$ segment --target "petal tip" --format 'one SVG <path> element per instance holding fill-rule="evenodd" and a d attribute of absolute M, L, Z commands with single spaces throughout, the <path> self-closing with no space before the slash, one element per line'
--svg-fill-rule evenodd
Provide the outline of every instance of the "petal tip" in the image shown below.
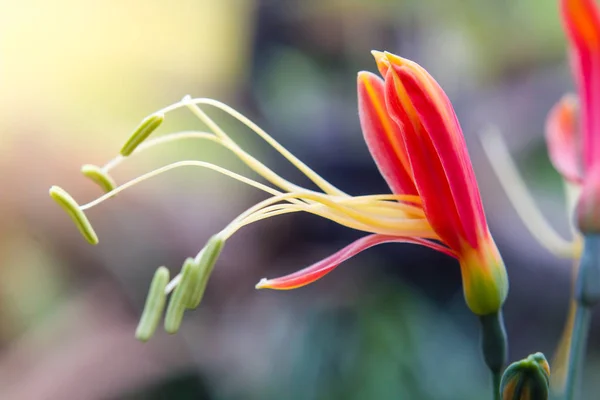
<path fill-rule="evenodd" d="M 371 53 L 372 54 L 374 58 L 378 68 L 382 76 L 385 76 L 388 69 L 389 69 L 390 65 L 385 52 L 378 51 L 376 50 L 372 50 Z"/>
<path fill-rule="evenodd" d="M 371 50 L 371 53 L 377 62 L 381 60 L 385 59 L 385 52 L 380 51 L 376 50 Z"/>
<path fill-rule="evenodd" d="M 269 288 L 269 281 L 267 278 L 263 278 L 255 285 L 255 289 L 262 289 Z"/>
<path fill-rule="evenodd" d="M 401 66 L 406 64 L 408 60 L 404 58 L 387 51 L 385 51 L 384 54 L 388 62 L 397 66 Z"/>

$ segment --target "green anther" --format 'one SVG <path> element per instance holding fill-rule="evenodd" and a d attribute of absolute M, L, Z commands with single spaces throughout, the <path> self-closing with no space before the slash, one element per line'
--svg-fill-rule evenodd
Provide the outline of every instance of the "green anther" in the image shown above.
<path fill-rule="evenodd" d="M 102 188 L 105 193 L 107 193 L 115 189 L 116 185 L 114 181 L 110 175 L 99 167 L 91 164 L 86 164 L 81 167 L 81 172 Z"/>
<path fill-rule="evenodd" d="M 151 338 L 156 330 L 165 307 L 166 299 L 165 289 L 169 281 L 170 275 L 168 269 L 161 265 L 156 271 L 152 280 L 145 304 L 144 309 L 137 328 L 135 335 L 138 340 L 145 342 Z"/>
<path fill-rule="evenodd" d="M 189 258 L 184 261 L 181 273 L 181 278 L 170 299 L 165 318 L 164 325 L 165 331 L 171 334 L 175 333 L 179 330 L 187 304 L 188 304 L 192 291 L 196 284 L 197 272 L 196 274 L 197 267 L 193 258 Z"/>
<path fill-rule="evenodd" d="M 203 251 L 200 261 L 199 261 L 197 270 L 198 278 L 195 279 L 196 283 L 191 294 L 187 307 L 190 309 L 194 309 L 198 307 L 203 297 L 207 284 L 216 262 L 221 252 L 225 242 L 218 236 L 212 236 Z"/>
<path fill-rule="evenodd" d="M 57 186 L 52 186 L 49 191 L 50 196 L 67 212 L 80 231 L 81 233 L 90 244 L 95 245 L 99 242 L 98 238 L 94 230 L 84 212 L 80 208 L 77 202 L 63 189 Z"/>
<path fill-rule="evenodd" d="M 144 119 L 137 128 L 132 134 L 119 153 L 123 156 L 128 156 L 155 130 L 159 127 L 164 120 L 164 114 L 153 114 Z"/>

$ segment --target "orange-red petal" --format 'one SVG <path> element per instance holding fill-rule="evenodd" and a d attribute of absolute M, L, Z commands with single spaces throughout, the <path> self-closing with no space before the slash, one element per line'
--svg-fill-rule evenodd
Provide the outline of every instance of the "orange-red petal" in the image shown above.
<path fill-rule="evenodd" d="M 561 0 L 562 19 L 571 45 L 570 53 L 572 65 L 577 83 L 581 106 L 581 124 L 585 171 L 592 169 L 593 164 L 600 163 L 600 109 L 600 12 L 594 0 Z"/>
<path fill-rule="evenodd" d="M 570 38 L 576 46 L 591 49 L 600 49 L 600 15 L 595 0 L 561 0 L 561 8 L 563 19 L 563 23 Z"/>
<path fill-rule="evenodd" d="M 566 180 L 576 183 L 582 183 L 581 143 L 579 134 L 578 117 L 578 113 L 579 109 L 576 97 L 572 95 L 565 95 L 551 110 L 548 115 L 546 122 L 546 138 L 548 149 L 549 157 L 555 168 Z"/>
<path fill-rule="evenodd" d="M 423 245 L 451 256 L 456 257 L 455 253 L 446 247 L 437 243 L 424 239 L 374 234 L 359 239 L 332 255 L 321 261 L 299 271 L 279 278 L 261 280 L 255 287 L 259 289 L 265 288 L 281 290 L 286 290 L 293 289 L 307 285 L 319 279 L 330 272 L 343 262 L 363 251 L 371 247 L 384 243 L 410 243 Z"/>
<path fill-rule="evenodd" d="M 397 67 L 393 65 L 392 67 L 402 85 L 416 112 L 425 132 L 430 138 L 440 162 L 452 195 L 448 199 L 453 201 L 457 211 L 460 222 L 463 228 L 464 238 L 472 247 L 477 248 L 478 242 L 487 230 L 487 225 L 477 183 L 461 128 L 453 110 L 447 107 L 450 103 L 443 91 L 431 76 L 422 76 L 409 67 Z M 429 193 L 420 193 L 425 204 L 425 197 L 437 197 L 436 191 Z M 434 200 L 439 202 L 439 197 Z"/>
<path fill-rule="evenodd" d="M 390 117 L 386 109 L 383 80 L 374 74 L 367 72 L 359 72 L 358 77 L 358 105 L 360 121 L 364 137 L 370 152 L 384 178 L 393 192 L 397 194 L 417 194 L 413 179 L 410 165 L 399 127 Z"/>
<path fill-rule="evenodd" d="M 387 108 L 391 116 L 402 128 L 402 135 L 411 164 L 416 186 L 422 201 L 422 205 L 428 220 L 435 231 L 448 246 L 457 250 L 461 248 L 464 235 L 461 223 L 443 167 L 432 140 L 421 123 L 402 83 L 394 71 L 390 69 L 386 76 L 385 83 Z"/>

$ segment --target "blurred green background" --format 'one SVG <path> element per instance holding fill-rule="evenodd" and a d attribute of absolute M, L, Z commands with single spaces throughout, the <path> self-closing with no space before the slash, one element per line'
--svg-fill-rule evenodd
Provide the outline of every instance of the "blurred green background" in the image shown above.
<path fill-rule="evenodd" d="M 482 152 L 477 134 L 490 123 L 500 127 L 544 212 L 565 236 L 569 236 L 559 176 L 550 167 L 543 140 L 544 116 L 557 99 L 572 87 L 555 0 L 307 0 L 53 1 L 0 1 L 0 182 L 0 399 L 317 399 L 481 399 L 489 396 L 488 375 L 478 351 L 478 322 L 464 305 L 457 262 L 430 250 L 408 245 L 386 245 L 367 251 L 310 287 L 288 292 L 255 291 L 253 286 L 262 276 L 276 276 L 307 266 L 361 235 L 306 214 L 281 217 L 243 229 L 227 243 L 199 310 L 187 314 L 180 334 L 172 337 L 161 332 L 147 345 L 136 342 L 133 335 L 152 273 L 161 264 L 174 270 L 239 213 L 262 198 L 260 193 L 207 171 L 173 171 L 138 186 L 87 213 L 101 239 L 97 248 L 88 245 L 46 192 L 55 183 L 69 191 L 81 204 L 98 196 L 100 190 L 78 173 L 82 163 L 102 164 L 114 156 L 141 118 L 189 94 L 224 101 L 251 118 L 332 183 L 353 194 L 389 192 L 362 142 L 356 107 L 356 72 L 376 69 L 370 49 L 387 50 L 415 60 L 428 69 L 446 90 L 463 125 L 492 230 L 505 259 L 512 284 L 505 310 L 512 361 L 539 350 L 551 358 L 566 316 L 570 284 L 570 261 L 556 259 L 531 239 L 505 197 Z M 152 150 L 120 166 L 113 175 L 121 182 L 177 159 L 203 159 L 254 176 L 227 153 L 209 143 L 185 142 Z M 217 112 L 212 114 L 242 146 L 289 179 L 305 185 L 307 181 L 251 132 Z M 156 135 L 183 129 L 203 129 L 202 124 L 182 110 L 169 116 Z M 587 372 L 591 378 L 600 372 L 598 324 L 593 324 Z M 588 400 L 600 383 L 587 378 Z"/>

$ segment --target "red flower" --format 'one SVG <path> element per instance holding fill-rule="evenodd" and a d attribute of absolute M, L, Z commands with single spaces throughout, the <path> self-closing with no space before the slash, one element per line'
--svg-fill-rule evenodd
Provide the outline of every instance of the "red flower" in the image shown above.
<path fill-rule="evenodd" d="M 593 0 L 561 0 L 561 13 L 563 22 L 569 42 L 569 51 L 572 67 L 577 85 L 580 104 L 580 113 L 583 159 L 582 167 L 583 187 L 578 206 L 578 222 L 580 230 L 585 233 L 591 232 L 600 233 L 600 13 L 597 6 Z"/>
<path fill-rule="evenodd" d="M 462 272 L 466 302 L 473 312 L 484 315 L 497 312 L 503 304 L 508 288 L 505 267 L 489 232 L 474 174 L 460 126 L 451 104 L 442 89 L 426 71 L 415 63 L 387 53 L 373 52 L 384 80 L 366 71 L 358 74 L 359 116 L 366 141 L 375 161 L 394 194 L 350 196 L 325 180 L 293 155 L 253 122 L 229 106 L 211 99 L 186 97 L 181 101 L 160 110 L 143 120 L 121 150 L 121 154 L 101 167 L 85 168 L 83 172 L 109 192 L 88 204 L 80 205 L 64 191 L 54 187 L 50 193 L 67 211 L 91 243 L 99 242 L 83 211 L 114 197 L 118 193 L 156 175 L 181 167 L 199 167 L 217 172 L 266 192 L 270 197 L 249 208 L 213 237 L 220 250 L 224 242 L 244 226 L 269 218 L 295 212 L 307 212 L 369 234 L 331 256 L 305 269 L 284 277 L 260 280 L 256 288 L 293 289 L 317 280 L 334 269 L 342 262 L 368 248 L 383 243 L 413 243 L 423 245 L 457 258 Z M 205 161 L 191 160 L 181 161 L 156 169 L 116 188 L 109 172 L 130 157 L 148 148 L 174 141 L 192 139 L 210 141 L 227 149 L 270 184 L 264 184 Z M 200 106 L 218 108 L 244 124 L 267 142 L 312 181 L 321 191 L 306 189 L 283 178 L 239 146 Z M 198 253 L 190 265 L 204 265 L 204 278 L 193 280 L 190 266 L 170 281 L 164 289 L 167 293 L 175 290 L 167 316 L 170 331 L 176 331 L 182 315 L 181 310 L 193 303 L 195 307 L 200 301 L 186 302 L 187 289 L 200 299 L 218 254 L 205 248 Z M 187 131 L 147 140 L 169 113 L 185 106 L 208 127 L 211 132 Z M 150 320 L 157 321 L 155 312 Z"/>
<path fill-rule="evenodd" d="M 460 262 L 466 301 L 473 312 L 483 315 L 498 311 L 507 295 L 508 283 L 505 267 L 488 228 L 475 177 L 461 129 L 452 106 L 445 93 L 433 78 L 421 67 L 413 62 L 388 53 L 373 52 L 384 80 L 369 72 L 360 72 L 358 78 L 359 114 L 366 143 L 380 171 L 394 194 L 418 195 L 424 215 L 441 242 L 449 248 L 444 251 L 455 255 Z M 260 281 L 258 288 L 288 289 L 314 281 L 354 254 L 382 241 L 394 241 L 393 237 L 362 239 L 331 257 L 306 269 L 285 277 Z M 424 244 L 439 250 L 445 249 L 418 238 L 401 237 L 396 240 Z"/>

